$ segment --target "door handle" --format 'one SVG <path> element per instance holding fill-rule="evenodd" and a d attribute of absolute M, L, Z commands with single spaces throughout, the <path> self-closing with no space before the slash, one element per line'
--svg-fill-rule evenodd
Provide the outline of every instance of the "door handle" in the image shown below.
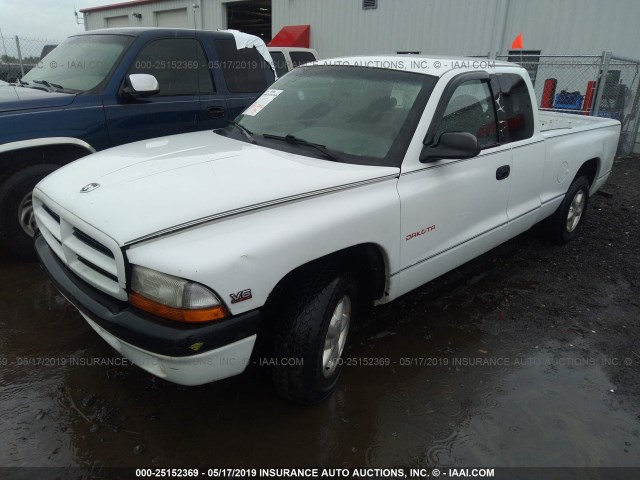
<path fill-rule="evenodd" d="M 496 180 L 502 180 L 508 177 L 510 173 L 510 167 L 509 165 L 505 165 L 500 167 L 496 170 Z"/>
<path fill-rule="evenodd" d="M 216 106 L 207 108 L 208 116 L 210 118 L 220 118 L 224 117 L 225 113 L 225 109 L 222 107 L 214 107 Z"/>

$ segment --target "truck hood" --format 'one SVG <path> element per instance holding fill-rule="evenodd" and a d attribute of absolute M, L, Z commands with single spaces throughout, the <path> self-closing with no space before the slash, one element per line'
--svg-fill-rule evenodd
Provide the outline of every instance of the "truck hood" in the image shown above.
<path fill-rule="evenodd" d="M 19 87 L 11 85 L 0 85 L 0 112 L 45 108 L 49 108 L 62 107 L 71 104 L 75 98 L 75 94 L 51 92 L 25 87 Z"/>
<path fill-rule="evenodd" d="M 399 174 L 399 169 L 391 167 L 375 167 L 340 163 L 283 152 L 234 140 L 207 131 L 166 137 L 124 145 L 82 158 L 58 170 L 44 179 L 36 188 L 60 206 L 111 237 L 122 246 L 144 237 L 176 227 L 198 222 L 213 216 L 218 218 L 261 206 L 266 203 L 285 201 L 299 195 L 313 194 L 323 190 Z M 91 184 L 99 184 L 85 188 L 91 190 L 83 194 L 82 189 Z"/>

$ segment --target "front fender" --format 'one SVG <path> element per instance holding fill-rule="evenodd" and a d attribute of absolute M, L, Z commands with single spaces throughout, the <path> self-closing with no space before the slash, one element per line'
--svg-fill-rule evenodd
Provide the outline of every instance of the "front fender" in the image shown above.
<path fill-rule="evenodd" d="M 21 144 L 27 141 L 27 147 L 31 146 L 30 142 L 48 141 L 61 139 L 79 146 L 78 141 L 91 146 L 92 150 L 101 150 L 109 146 L 109 140 L 101 97 L 96 94 L 83 94 L 75 97 L 72 104 L 65 106 L 43 106 L 37 109 L 3 112 L 0 116 L 0 147 L 4 150 L 9 145 Z"/>
<path fill-rule="evenodd" d="M 392 178 L 387 181 L 314 197 L 221 220 L 131 246 L 125 251 L 129 262 L 201 283 L 213 289 L 226 304 L 233 315 L 259 308 L 265 304 L 270 293 L 280 280 L 290 272 L 306 263 L 355 245 L 370 243 L 380 246 L 389 263 L 389 271 L 398 270 L 400 240 L 400 203 L 396 187 L 397 179 Z M 251 298 L 231 304 L 232 295 L 251 289 Z"/>

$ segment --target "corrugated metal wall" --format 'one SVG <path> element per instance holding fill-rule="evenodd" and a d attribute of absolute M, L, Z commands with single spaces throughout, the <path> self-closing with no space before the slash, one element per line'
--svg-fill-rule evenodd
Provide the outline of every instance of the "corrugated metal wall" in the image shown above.
<path fill-rule="evenodd" d="M 605 51 L 612 51 L 619 55 L 636 58 L 640 57 L 640 0 L 511 0 L 506 27 L 506 35 L 503 52 L 509 48 L 511 40 L 522 30 L 524 38 L 524 47 L 528 49 L 541 50 L 547 54 L 599 54 Z"/>
<path fill-rule="evenodd" d="M 194 10 L 191 5 L 199 5 L 201 0 L 190 1 L 186 0 L 160 0 L 156 2 L 137 5 L 133 5 L 85 13 L 85 30 L 91 30 L 98 29 L 107 27 L 108 19 L 112 17 L 128 16 L 129 20 L 129 26 L 134 27 L 152 27 L 157 26 L 156 16 L 156 12 L 162 12 L 187 8 L 190 26 L 193 26 L 194 18 Z M 203 28 L 202 17 L 202 13 L 199 8 L 195 10 L 195 20 L 197 23 L 197 28 Z M 213 3 L 211 0 L 205 0 L 201 2 L 208 4 Z M 132 15 L 134 13 L 140 14 L 142 18 L 138 18 Z M 221 4 L 223 0 L 216 0 L 216 3 Z M 108 4 L 108 0 L 104 3 Z"/>
<path fill-rule="evenodd" d="M 272 32 L 274 36 L 284 25 L 311 24 L 311 45 L 324 57 L 351 54 L 382 53 L 394 53 L 398 51 L 419 51 L 424 54 L 486 55 L 490 52 L 506 53 L 513 39 L 519 32 L 523 33 L 525 50 L 541 50 L 543 54 L 600 54 L 604 49 L 626 57 L 640 57 L 640 0 L 378 0 L 378 9 L 363 10 L 361 0 L 272 0 L 273 16 Z M 157 2 L 92 12 L 87 15 L 85 25 L 88 30 L 106 27 L 108 18 L 129 14 L 130 26 L 155 26 L 155 12 L 186 7 L 197 28 L 214 29 L 226 28 L 226 0 L 158 0 Z M 133 12 L 142 14 L 141 20 L 131 16 Z M 195 3 L 199 8 L 193 9 Z"/>
<path fill-rule="evenodd" d="M 277 32 L 283 25 L 311 24 L 311 44 L 323 56 L 327 57 L 346 54 L 391 53 L 399 51 L 419 51 L 424 54 L 486 54 L 491 50 L 496 23 L 497 0 L 378 0 L 378 9 L 362 10 L 362 0 L 273 0 L 273 31 Z"/>
<path fill-rule="evenodd" d="M 277 32 L 284 25 L 311 24 L 312 46 L 325 56 L 368 53 L 386 53 L 400 51 L 420 51 L 424 53 L 460 55 L 484 55 L 491 51 L 507 52 L 517 33 L 523 32 L 525 50 L 540 50 L 547 54 L 598 54 L 605 50 L 629 57 L 640 57 L 640 0 L 378 0 L 378 9 L 362 10 L 362 0 L 273 0 L 273 31 Z"/>
<path fill-rule="evenodd" d="M 200 0 L 201 17 L 203 28 L 211 30 L 226 29 L 227 27 L 226 9 L 223 4 L 228 2 L 221 0 Z"/>

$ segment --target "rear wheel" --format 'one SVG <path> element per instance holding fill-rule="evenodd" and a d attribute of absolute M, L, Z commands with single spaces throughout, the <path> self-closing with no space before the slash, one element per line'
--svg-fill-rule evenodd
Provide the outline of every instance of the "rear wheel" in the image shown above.
<path fill-rule="evenodd" d="M 46 176 L 58 168 L 58 164 L 38 164 L 17 171 L 5 177 L 0 186 L 0 246 L 4 251 L 25 259 L 35 259 L 35 252 L 33 246 L 33 239 L 37 227 L 33 211 L 32 192 L 36 184 Z"/>
<path fill-rule="evenodd" d="M 282 308 L 276 328 L 274 347 L 274 354 L 276 365 L 273 369 L 273 378 L 276 389 L 283 398 L 300 403 L 307 404 L 318 402 L 332 393 L 336 386 L 342 369 L 342 356 L 357 303 L 357 287 L 355 279 L 351 273 L 335 274 L 325 271 L 302 280 L 298 288 L 290 292 L 291 301 Z"/>
<path fill-rule="evenodd" d="M 550 220 L 551 233 L 555 241 L 559 243 L 566 243 L 575 237 L 578 229 L 583 222 L 588 204 L 590 184 L 586 177 L 580 176 L 573 181 L 568 190 L 562 203 Z"/>

